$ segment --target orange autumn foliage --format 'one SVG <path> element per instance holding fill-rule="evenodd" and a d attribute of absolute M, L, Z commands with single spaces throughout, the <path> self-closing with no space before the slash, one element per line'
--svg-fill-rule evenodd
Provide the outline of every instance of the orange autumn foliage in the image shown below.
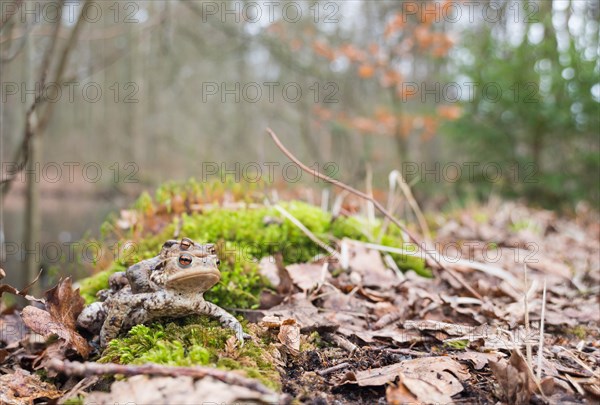
<path fill-rule="evenodd" d="M 420 136 L 422 140 L 431 139 L 437 131 L 439 124 L 444 120 L 455 120 L 461 116 L 461 108 L 455 105 L 433 107 L 436 113 L 421 111 L 421 109 L 405 108 L 402 104 L 413 105 L 420 102 L 421 88 L 417 85 L 409 85 L 411 77 L 404 77 L 405 61 L 430 57 L 430 59 L 446 57 L 454 44 L 448 34 L 436 23 L 441 20 L 439 13 L 442 8 L 434 6 L 432 1 L 427 2 L 411 1 L 410 14 L 402 14 L 406 8 L 399 7 L 387 15 L 382 35 L 374 42 L 367 43 L 349 42 L 335 44 L 329 43 L 326 36 L 318 36 L 318 29 L 303 29 L 303 40 L 289 38 L 287 42 L 291 50 L 295 52 L 304 50 L 307 43 L 315 54 L 330 62 L 343 57 L 350 66 L 349 72 L 359 79 L 366 80 L 375 79 L 385 97 L 393 103 L 394 107 L 373 106 L 372 112 L 357 117 L 355 112 L 338 110 L 315 106 L 313 116 L 318 125 L 334 122 L 362 134 L 407 138 L 411 136 Z M 279 37 L 284 37 L 284 33 L 279 33 Z M 446 3 L 453 0 L 442 0 Z M 398 113 L 394 112 L 398 106 Z"/>
<path fill-rule="evenodd" d="M 359 67 L 358 71 L 358 75 L 362 78 L 368 78 L 372 77 L 375 73 L 375 69 L 372 65 L 368 64 L 364 64 Z"/>
<path fill-rule="evenodd" d="M 456 105 L 442 105 L 437 108 L 437 112 L 439 116 L 448 120 L 455 120 L 459 118 L 460 118 L 462 111 L 461 107 Z"/>
<path fill-rule="evenodd" d="M 313 42 L 313 49 L 317 54 L 326 58 L 330 60 L 334 60 L 335 58 L 335 53 L 333 49 L 327 44 L 321 40 L 317 40 Z"/>
<path fill-rule="evenodd" d="M 340 48 L 340 52 L 345 56 L 352 62 L 363 62 L 366 60 L 366 56 L 364 52 L 352 44 L 345 44 Z"/>

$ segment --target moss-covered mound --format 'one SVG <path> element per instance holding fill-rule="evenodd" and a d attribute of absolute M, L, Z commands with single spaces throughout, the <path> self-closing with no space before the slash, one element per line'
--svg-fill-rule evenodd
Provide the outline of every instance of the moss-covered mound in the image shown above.
<path fill-rule="evenodd" d="M 80 290 L 87 303 L 94 302 L 98 291 L 108 287 L 108 278 L 112 273 L 125 270 L 130 264 L 157 255 L 162 243 L 176 234 L 191 238 L 200 243 L 215 242 L 221 261 L 221 282 L 204 295 L 207 300 L 225 308 L 255 308 L 258 304 L 261 290 L 270 288 L 267 280 L 258 273 L 259 258 L 280 252 L 285 263 L 305 262 L 324 252 L 296 226 L 273 207 L 258 204 L 262 197 L 249 197 L 254 191 L 243 190 L 237 184 L 228 189 L 229 199 L 244 202 L 233 208 L 224 208 L 219 202 L 223 200 L 224 185 L 200 184 L 192 180 L 182 185 L 171 184 L 161 187 L 153 198 L 146 194 L 142 195 L 128 216 L 132 220 L 129 229 L 124 233 L 118 218 L 112 218 L 103 225 L 103 239 L 97 242 L 102 250 L 113 250 L 107 246 L 116 246 L 117 256 L 109 261 L 98 261 L 97 266 L 102 268 L 96 274 L 80 281 Z M 147 326 L 138 325 L 121 338 L 112 340 L 99 361 L 140 364 L 148 362 L 175 365 L 209 365 L 226 369 L 243 370 L 248 376 L 257 378 L 267 385 L 277 389 L 281 383 L 271 355 L 274 346 L 268 339 L 256 337 L 260 334 L 255 324 L 244 328 L 256 338 L 235 350 L 226 343 L 232 332 L 204 317 L 190 317 L 182 320 L 158 322 Z M 402 241 L 400 231 L 390 227 L 382 234 L 381 224 L 369 225 L 359 217 L 335 217 L 317 207 L 297 201 L 280 204 L 319 238 L 332 244 L 345 237 L 365 241 L 376 239 L 383 245 L 401 247 Z M 423 261 L 414 257 L 397 255 L 393 257 L 401 269 L 410 269 L 427 276 Z"/>
<path fill-rule="evenodd" d="M 231 331 L 223 328 L 216 321 L 200 316 L 193 316 L 186 319 L 163 324 L 139 325 L 131 329 L 125 337 L 112 340 L 98 362 L 114 362 L 122 364 L 137 364 L 152 363 L 179 366 L 205 365 L 228 370 L 241 370 L 249 377 L 257 379 L 269 387 L 279 391 L 281 383 L 272 353 L 277 349 L 267 334 L 261 339 L 248 340 L 241 348 L 237 345 Z M 258 328 L 250 332 L 258 332 Z"/>
<path fill-rule="evenodd" d="M 94 302 L 97 291 L 107 287 L 110 274 L 123 270 L 137 261 L 154 256 L 158 253 L 163 242 L 173 237 L 176 231 L 182 236 L 190 237 L 200 243 L 217 242 L 221 263 L 222 281 L 206 294 L 206 298 L 217 305 L 235 308 L 252 308 L 256 306 L 260 290 L 269 287 L 267 281 L 259 275 L 257 265 L 259 258 L 281 251 L 285 263 L 306 262 L 323 251 L 292 223 L 281 215 L 274 207 L 249 205 L 234 209 L 218 207 L 203 208 L 201 213 L 190 213 L 186 208 L 198 203 L 197 194 L 212 195 L 215 189 L 213 185 L 202 185 L 192 181 L 180 186 L 169 185 L 158 189 L 154 199 L 145 193 L 134 206 L 141 219 L 125 236 L 133 242 L 127 250 L 121 250 L 114 261 L 92 277 L 80 281 L 81 292 L 87 303 Z M 280 204 L 320 239 L 327 241 L 346 238 L 368 241 L 367 235 L 379 235 L 381 228 L 379 224 L 368 227 L 360 217 L 340 217 L 333 219 L 331 215 L 317 207 L 297 201 Z M 429 275 L 422 260 L 415 257 L 396 255 L 395 260 L 401 269 L 411 269 L 422 275 Z M 400 247 L 402 243 L 400 231 L 390 226 L 379 242 L 384 245 Z M 159 232 L 152 232 L 151 225 L 159 221 L 164 223 Z M 103 226 L 105 232 L 115 227 L 116 218 Z"/>

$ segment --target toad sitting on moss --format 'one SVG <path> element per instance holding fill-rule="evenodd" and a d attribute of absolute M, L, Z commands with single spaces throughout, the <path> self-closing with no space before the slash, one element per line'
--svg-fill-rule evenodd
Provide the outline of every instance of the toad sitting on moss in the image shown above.
<path fill-rule="evenodd" d="M 218 319 L 222 325 L 234 330 L 238 341 L 242 344 L 245 336 L 238 320 L 223 309 L 204 300 L 203 293 L 210 289 L 220 280 L 219 261 L 210 248 L 197 249 L 200 247 L 213 245 L 199 245 L 188 239 L 181 240 L 185 248 L 176 255 L 173 255 L 182 248 L 172 249 L 173 245 L 168 246 L 166 251 L 164 246 L 155 265 L 132 266 L 127 272 L 128 277 L 131 269 L 136 276 L 131 278 L 132 283 L 121 285 L 117 290 L 113 282 L 110 292 L 104 293 L 105 301 L 93 303 L 85 308 L 77 319 L 78 326 L 100 335 L 100 344 L 103 348 L 123 330 L 127 330 L 136 325 L 165 317 L 181 317 L 194 314 L 205 314 Z"/>
<path fill-rule="evenodd" d="M 215 245 L 211 243 L 205 244 L 199 244 L 188 238 L 183 237 L 180 242 L 173 240 L 169 240 L 164 243 L 158 256 L 144 260 L 129 267 L 126 272 L 118 272 L 113 274 L 109 279 L 109 285 L 110 289 L 99 292 L 99 297 L 102 302 L 109 294 L 114 293 L 129 284 L 133 293 L 146 292 L 150 292 L 154 289 L 150 286 L 149 277 L 152 270 L 163 260 L 168 258 L 177 256 L 184 251 L 198 257 L 204 257 L 211 256 L 216 259 L 216 254 Z"/>

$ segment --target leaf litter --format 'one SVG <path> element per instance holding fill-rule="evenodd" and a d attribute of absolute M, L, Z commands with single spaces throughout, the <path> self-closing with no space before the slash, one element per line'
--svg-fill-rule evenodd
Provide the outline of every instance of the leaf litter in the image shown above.
<path fill-rule="evenodd" d="M 444 262 L 481 296 L 475 299 L 462 284 L 439 269 L 432 280 L 416 276 L 414 272 L 398 273 L 385 254 L 358 241 L 340 241 L 340 256 L 284 266 L 274 258 L 260 261 L 259 269 L 272 280 L 277 292 L 258 311 L 258 328 L 277 339 L 280 356 L 274 358 L 282 375 L 284 396 L 270 397 L 245 386 L 227 384 L 208 375 L 203 378 L 176 376 L 137 376 L 113 383 L 108 391 L 100 392 L 95 387 L 86 399 L 100 404 L 132 401 L 159 403 L 175 398 L 186 404 L 196 394 L 222 401 L 289 401 L 292 397 L 302 402 L 399 403 L 497 403 L 593 403 L 600 398 L 600 343 L 598 300 L 600 277 L 600 233 L 596 217 L 588 213 L 570 219 L 515 203 L 491 200 L 485 207 L 457 212 L 441 223 L 435 234 L 436 249 L 445 255 Z M 0 378 L 12 384 L 0 384 L 1 401 L 9 403 L 16 394 L 30 402 L 56 399 L 82 382 L 73 376 L 46 383 L 31 371 L 48 366 L 48 360 L 85 360 L 91 350 L 85 338 L 75 329 L 75 320 L 84 303 L 68 278 L 46 293 L 43 308 L 28 306 L 20 314 L 5 309 L 0 316 Z M 538 365 L 543 280 L 547 285 L 543 352 Z M 1 291 L 27 296 L 27 292 L 3 284 Z M 454 265 L 448 256 L 451 250 L 462 259 Z M 528 286 L 524 283 L 523 264 L 528 265 Z M 525 326 L 525 294 L 530 324 Z M 531 364 L 525 356 L 528 346 L 533 354 Z M 6 333 L 6 326 L 14 327 L 14 333 Z"/>

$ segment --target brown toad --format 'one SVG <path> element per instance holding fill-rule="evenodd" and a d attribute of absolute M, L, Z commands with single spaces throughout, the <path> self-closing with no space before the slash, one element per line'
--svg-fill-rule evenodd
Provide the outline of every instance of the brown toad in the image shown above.
<path fill-rule="evenodd" d="M 100 332 L 100 344 L 103 348 L 123 330 L 127 330 L 136 325 L 165 317 L 181 317 L 193 314 L 205 314 L 218 319 L 223 326 L 233 329 L 239 342 L 243 343 L 244 335 L 241 325 L 237 319 L 220 307 L 204 300 L 203 293 L 213 287 L 220 279 L 220 272 L 218 268 L 218 259 L 213 255 L 198 257 L 184 251 L 177 256 L 164 258 L 152 268 L 148 278 L 148 291 L 135 293 L 128 285 L 108 296 L 104 302 L 96 302 L 85 308 L 78 318 L 78 325 L 95 333 Z"/>
<path fill-rule="evenodd" d="M 149 282 L 149 277 L 153 269 L 163 260 L 167 258 L 177 256 L 184 251 L 198 257 L 203 257 L 212 256 L 216 258 L 216 254 L 215 245 L 211 243 L 205 244 L 199 244 L 188 238 L 183 237 L 180 242 L 173 240 L 169 240 L 164 243 L 159 254 L 159 255 L 142 261 L 132 265 L 124 272 L 117 272 L 110 276 L 109 281 L 110 290 L 101 291 L 100 296 L 101 300 L 106 299 L 110 294 L 114 293 L 129 284 L 133 293 L 145 292 L 149 292 L 153 290 Z"/>

